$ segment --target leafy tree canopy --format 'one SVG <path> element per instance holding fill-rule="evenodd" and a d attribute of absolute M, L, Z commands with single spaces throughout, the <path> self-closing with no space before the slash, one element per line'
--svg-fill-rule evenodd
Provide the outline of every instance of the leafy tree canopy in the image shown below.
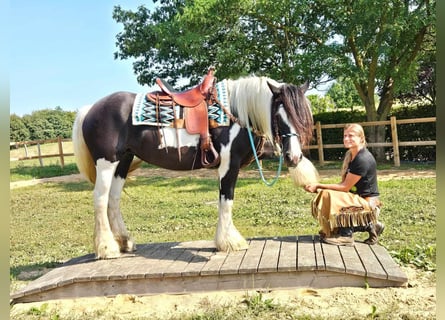
<path fill-rule="evenodd" d="M 346 108 L 353 110 L 354 106 L 361 106 L 361 101 L 358 95 L 353 83 L 351 79 L 343 79 L 341 78 L 333 84 L 328 91 L 327 94 L 334 102 L 337 109 Z"/>
<path fill-rule="evenodd" d="M 309 80 L 313 88 L 325 81 L 342 78 L 351 80 L 365 109 L 368 121 L 386 120 L 395 98 L 399 93 L 411 90 L 417 78 L 419 68 L 426 46 L 426 39 L 430 39 L 428 49 L 435 54 L 435 0 L 284 0 L 279 2 L 264 0 L 160 0 L 152 11 L 142 6 L 134 12 L 115 7 L 113 13 L 114 20 L 123 25 L 123 31 L 117 35 L 117 51 L 114 58 L 124 59 L 135 58 L 134 70 L 141 84 L 153 84 L 156 77 L 163 77 L 174 83 L 181 78 L 190 79 L 189 85 L 195 84 L 202 76 L 210 65 L 216 65 L 218 78 L 234 78 L 249 74 L 266 75 L 278 80 L 298 84 Z M 384 139 L 382 132 L 370 137 L 370 141 Z M 376 92 L 380 99 L 374 100 Z"/>
<path fill-rule="evenodd" d="M 59 106 L 54 109 L 45 109 L 32 112 L 31 114 L 27 114 L 22 117 L 20 117 L 14 114 L 10 115 L 10 141 L 25 141 L 29 140 L 52 139 L 60 136 L 63 138 L 71 138 L 72 132 L 72 128 L 76 113 L 77 112 L 63 111 Z"/>
<path fill-rule="evenodd" d="M 209 65 L 216 65 L 220 78 L 235 77 L 252 73 L 264 74 L 287 82 L 299 83 L 309 79 L 315 87 L 326 75 L 330 79 L 349 76 L 361 89 L 359 93 L 367 95 L 368 89 L 383 89 L 388 78 L 398 90 L 413 82 L 419 53 L 423 47 L 425 35 L 435 30 L 435 1 L 405 1 L 359 0 L 340 2 L 333 0 L 288 0 L 277 3 L 265 0 L 256 1 L 220 0 L 161 0 L 152 12 L 142 5 L 135 12 L 123 10 L 119 5 L 114 8 L 113 17 L 117 22 L 123 24 L 124 30 L 117 35 L 117 51 L 114 57 L 122 59 L 135 58 L 134 68 L 141 84 L 152 84 L 157 76 L 169 78 L 174 81 L 182 77 L 193 78 L 201 77 Z"/>

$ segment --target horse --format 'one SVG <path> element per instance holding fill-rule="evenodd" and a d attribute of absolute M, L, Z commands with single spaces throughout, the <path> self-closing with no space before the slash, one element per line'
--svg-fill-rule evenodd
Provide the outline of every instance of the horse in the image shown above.
<path fill-rule="evenodd" d="M 132 112 L 137 94 L 132 92 L 118 91 L 78 110 L 73 127 L 73 144 L 76 163 L 83 176 L 94 185 L 93 196 L 95 221 L 94 232 L 94 250 L 97 259 L 116 258 L 136 250 L 136 244 L 126 228 L 120 208 L 120 199 L 127 176 L 143 162 L 171 170 L 191 170 L 207 168 L 202 161 L 197 161 L 204 151 L 200 148 L 201 141 L 199 133 L 191 134 L 184 128 L 165 126 L 134 125 L 132 121 Z M 251 163 L 260 151 L 249 146 L 264 146 L 264 141 L 273 146 L 275 154 L 279 154 L 288 168 L 298 169 L 298 165 L 304 159 L 303 148 L 311 142 L 313 131 L 313 120 L 309 101 L 304 95 L 308 87 L 307 83 L 300 86 L 280 82 L 264 76 L 247 76 L 236 79 L 226 79 L 228 101 L 230 105 L 230 120 L 227 126 L 209 127 L 210 138 L 218 158 L 217 167 L 219 186 L 218 219 L 216 228 L 215 245 L 217 250 L 227 252 L 248 249 L 248 243 L 234 225 L 232 215 L 235 187 L 240 169 Z M 299 171 L 295 170 L 300 175 L 309 174 L 306 166 Z"/>

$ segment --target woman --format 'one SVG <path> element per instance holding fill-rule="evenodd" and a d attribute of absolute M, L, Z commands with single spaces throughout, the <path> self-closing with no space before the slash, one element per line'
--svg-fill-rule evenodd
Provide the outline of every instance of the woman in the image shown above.
<path fill-rule="evenodd" d="M 318 219 L 322 229 L 320 235 L 324 242 L 336 245 L 354 245 L 353 232 L 369 232 L 369 238 L 364 242 L 372 245 L 377 243 L 378 237 L 384 230 L 384 224 L 377 221 L 380 210 L 379 192 L 377 182 L 376 160 L 366 147 L 366 141 L 363 128 L 358 124 L 347 124 L 344 129 L 343 144 L 348 150 L 345 155 L 341 172 L 342 179 L 340 183 L 332 184 L 311 183 L 304 187 L 306 191 L 318 194 L 312 202 L 312 215 Z"/>

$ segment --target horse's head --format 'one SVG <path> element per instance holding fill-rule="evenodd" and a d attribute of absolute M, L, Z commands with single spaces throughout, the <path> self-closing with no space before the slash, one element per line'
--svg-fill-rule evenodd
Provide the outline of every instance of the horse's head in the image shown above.
<path fill-rule="evenodd" d="M 284 84 L 278 87 L 268 81 L 268 85 L 271 90 L 273 95 L 272 102 L 272 117 L 274 134 L 278 137 L 281 142 L 283 155 L 287 165 L 291 167 L 296 166 L 303 157 L 303 146 L 308 145 L 312 137 L 313 119 L 309 101 L 304 94 L 308 88 L 308 82 L 300 87 L 290 84 Z"/>

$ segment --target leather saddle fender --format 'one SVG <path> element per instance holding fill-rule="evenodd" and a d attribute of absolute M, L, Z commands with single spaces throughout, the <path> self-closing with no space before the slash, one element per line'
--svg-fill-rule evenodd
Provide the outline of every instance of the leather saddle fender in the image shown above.
<path fill-rule="evenodd" d="M 185 126 L 188 133 L 200 135 L 201 153 L 201 162 L 204 167 L 212 167 L 218 165 L 220 161 L 219 155 L 214 148 L 209 133 L 208 103 L 213 92 L 212 90 L 215 84 L 214 67 L 210 67 L 207 74 L 202 82 L 198 85 L 188 90 L 181 92 L 175 90 L 165 81 L 159 78 L 156 79 L 156 82 L 162 91 L 151 92 L 147 94 L 147 98 L 159 104 L 173 106 L 177 104 L 185 108 Z"/>

